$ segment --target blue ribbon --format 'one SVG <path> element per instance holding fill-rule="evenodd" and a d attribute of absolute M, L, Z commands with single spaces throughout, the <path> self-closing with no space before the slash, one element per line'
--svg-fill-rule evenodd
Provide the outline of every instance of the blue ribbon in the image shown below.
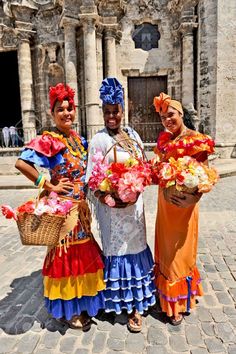
<path fill-rule="evenodd" d="M 187 310 L 185 311 L 190 312 L 190 308 L 191 292 L 191 284 L 192 278 L 191 276 L 187 276 L 186 278 L 188 289 L 187 305 Z"/>

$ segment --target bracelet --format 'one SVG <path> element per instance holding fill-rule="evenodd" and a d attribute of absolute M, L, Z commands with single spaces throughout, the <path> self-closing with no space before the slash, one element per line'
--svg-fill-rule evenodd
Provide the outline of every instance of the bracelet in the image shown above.
<path fill-rule="evenodd" d="M 43 188 L 44 185 L 46 181 L 46 177 L 44 176 L 43 175 L 38 185 L 38 189 L 39 187 L 40 189 Z"/>
<path fill-rule="evenodd" d="M 34 184 L 35 184 L 35 185 L 37 188 L 40 182 L 43 177 L 43 175 L 44 174 L 40 173 L 37 178 Z"/>

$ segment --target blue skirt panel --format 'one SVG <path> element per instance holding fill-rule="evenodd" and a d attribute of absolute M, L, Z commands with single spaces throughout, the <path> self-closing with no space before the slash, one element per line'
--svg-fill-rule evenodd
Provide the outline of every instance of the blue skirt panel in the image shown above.
<path fill-rule="evenodd" d="M 155 296 L 156 290 L 154 282 L 154 275 L 153 271 L 154 263 L 152 255 L 148 245 L 145 250 L 137 254 L 132 254 L 121 256 L 109 256 L 104 259 L 105 266 L 104 273 L 104 278 L 106 285 L 106 290 L 104 290 L 105 304 L 105 311 L 110 312 L 114 311 L 116 314 L 120 314 L 124 308 L 130 314 L 134 308 L 141 314 L 151 306 L 155 304 L 156 300 Z"/>
<path fill-rule="evenodd" d="M 64 318 L 69 321 L 74 315 L 80 315 L 82 311 L 87 311 L 88 315 L 92 317 L 97 315 L 98 311 L 105 308 L 105 304 L 103 291 L 101 291 L 95 296 L 84 296 L 80 298 L 75 298 L 71 300 L 61 300 L 63 299 L 50 300 L 45 297 L 45 305 L 47 310 L 53 317 L 58 319 L 60 318 Z"/>

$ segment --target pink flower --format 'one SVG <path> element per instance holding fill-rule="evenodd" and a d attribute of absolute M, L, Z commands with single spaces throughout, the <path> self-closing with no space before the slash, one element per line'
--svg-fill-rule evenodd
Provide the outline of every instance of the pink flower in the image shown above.
<path fill-rule="evenodd" d="M 124 178 L 120 178 L 119 183 L 119 189 L 129 188 L 134 192 L 143 192 L 144 188 L 143 183 L 143 178 L 138 175 L 140 174 L 133 172 L 126 172 L 123 177 Z"/>
<path fill-rule="evenodd" d="M 118 185 L 118 194 L 120 198 L 123 202 L 135 202 L 137 198 L 138 193 L 143 192 L 144 188 L 144 184 L 143 183 L 144 179 L 140 177 L 138 173 L 126 172 L 122 178 L 120 178 Z"/>
<path fill-rule="evenodd" d="M 96 149 L 96 153 L 92 156 L 92 161 L 93 163 L 97 163 L 101 162 L 100 163 L 102 162 L 104 157 L 101 150 L 100 149 Z"/>
<path fill-rule="evenodd" d="M 64 201 L 57 205 L 56 212 L 57 213 L 63 215 L 64 215 L 68 214 L 70 210 L 73 205 L 72 201 L 68 200 L 69 201 Z"/>
<path fill-rule="evenodd" d="M 4 216 L 8 219 L 14 218 L 12 219 L 17 220 L 17 215 L 15 210 L 11 207 L 7 205 L 2 205 L 1 207 L 1 211 Z"/>
<path fill-rule="evenodd" d="M 111 207 L 114 207 L 116 203 L 115 202 L 114 197 L 113 199 L 111 195 L 107 195 L 104 199 L 106 204 Z"/>
<path fill-rule="evenodd" d="M 49 197 L 47 198 L 52 199 L 57 199 L 58 198 L 58 194 L 55 192 L 50 192 Z"/>
<path fill-rule="evenodd" d="M 88 184 L 89 188 L 92 190 L 96 190 L 104 179 L 107 178 L 107 171 L 109 167 L 109 165 L 105 163 L 98 162 L 94 167 L 90 178 Z"/>

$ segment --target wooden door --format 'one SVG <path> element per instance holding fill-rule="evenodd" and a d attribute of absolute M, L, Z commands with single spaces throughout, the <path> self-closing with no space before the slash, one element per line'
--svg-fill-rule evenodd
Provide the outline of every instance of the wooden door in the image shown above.
<path fill-rule="evenodd" d="M 128 94 L 129 104 L 128 111 L 129 125 L 135 129 L 140 135 L 144 143 L 155 143 L 157 139 L 159 132 L 163 129 L 160 120 L 159 115 L 155 111 L 153 104 L 153 100 L 154 96 L 158 96 L 162 92 L 167 92 L 167 76 L 161 76 L 157 77 L 128 77 Z"/>

